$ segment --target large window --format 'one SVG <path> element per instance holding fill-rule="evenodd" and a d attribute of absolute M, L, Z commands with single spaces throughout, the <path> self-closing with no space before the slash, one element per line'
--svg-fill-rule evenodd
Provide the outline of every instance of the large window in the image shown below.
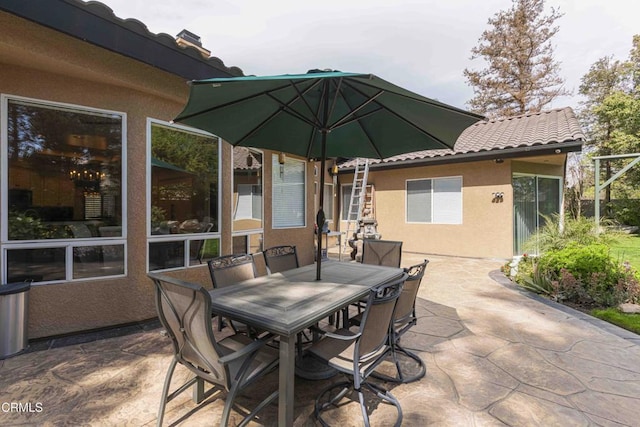
<path fill-rule="evenodd" d="M 219 165 L 220 143 L 218 138 L 195 130 L 150 120 L 148 133 L 150 137 L 149 164 L 151 170 L 149 192 L 150 213 L 149 222 L 149 270 L 171 269 L 203 264 L 206 260 L 219 255 Z"/>
<path fill-rule="evenodd" d="M 462 177 L 449 177 L 447 178 L 408 180 L 406 183 L 406 221 L 412 223 L 457 224 L 462 224 Z"/>
<path fill-rule="evenodd" d="M 282 160 L 282 156 L 273 155 L 272 160 L 272 185 L 273 189 L 272 206 L 272 220 L 274 228 L 300 227 L 304 227 L 306 218 L 305 211 L 306 205 L 305 201 L 306 163 L 307 162 L 286 157 Z"/>
<path fill-rule="evenodd" d="M 32 280 L 36 282 L 50 282 L 120 275 L 125 274 L 125 229 L 123 221 L 123 194 L 125 193 L 123 171 L 125 123 L 125 114 L 21 98 L 2 97 L 2 180 L 7 186 L 3 188 L 2 209 L 2 239 L 2 281 Z"/>
<path fill-rule="evenodd" d="M 340 205 L 341 212 L 341 218 L 344 222 L 349 220 L 349 210 L 350 206 L 351 194 L 353 186 L 351 184 L 347 185 L 341 185 L 341 207 Z"/>
<path fill-rule="evenodd" d="M 323 208 L 325 215 L 326 220 L 333 222 L 334 206 L 334 185 L 331 183 L 325 183 L 324 192 L 324 206 Z"/>
<path fill-rule="evenodd" d="M 232 236 L 233 244 L 233 253 L 254 253 L 262 250 L 263 232 L 263 154 L 259 151 L 245 147 L 233 147 L 233 192 L 232 196 L 233 210 L 233 232 Z"/>

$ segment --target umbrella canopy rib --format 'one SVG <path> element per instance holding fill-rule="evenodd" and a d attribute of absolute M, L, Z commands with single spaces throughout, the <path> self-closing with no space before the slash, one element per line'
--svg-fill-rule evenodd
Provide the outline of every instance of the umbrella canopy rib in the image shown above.
<path fill-rule="evenodd" d="M 293 97 L 292 99 L 285 103 L 276 98 L 272 93 L 291 86 L 288 85 L 279 87 L 272 90 L 260 92 L 257 96 L 265 95 L 277 103 L 280 104 L 281 108 L 275 111 L 264 120 L 232 144 L 234 146 L 242 145 L 244 141 L 252 136 L 266 125 L 272 120 L 277 117 L 280 112 L 284 112 L 308 124 L 313 127 L 319 126 L 319 121 L 317 113 L 314 113 L 311 108 L 306 102 L 304 95 L 313 89 L 319 83 L 315 82 L 304 91 L 300 92 L 296 85 L 291 81 L 298 95 Z M 316 121 L 315 123 L 302 115 L 289 106 L 301 98 L 308 107 L 313 117 Z M 231 105 L 233 103 L 227 103 L 225 106 Z M 248 97 L 250 100 L 252 97 Z"/>
<path fill-rule="evenodd" d="M 431 133 L 423 129 L 412 122 L 405 117 L 393 110 L 387 106 L 380 103 L 375 100 L 372 101 L 382 109 L 388 112 L 397 118 L 416 130 L 422 134 L 427 136 L 431 138 L 442 146 L 442 148 L 448 149 L 452 148 L 439 138 Z M 362 96 L 367 97 L 367 95 L 360 90 L 354 86 L 347 83 L 345 83 L 355 91 L 361 94 Z M 429 104 L 435 106 L 435 104 Z"/>
<path fill-rule="evenodd" d="M 362 122 L 359 120 L 355 120 L 355 124 L 359 127 L 366 136 L 366 140 L 367 142 L 370 146 L 376 153 L 379 159 L 380 158 L 385 158 L 384 157 L 374 142 L 373 143 L 374 140 L 371 135 L 369 131 L 364 127 Z M 344 100 L 351 111 L 352 107 L 346 97 Z"/>
<path fill-rule="evenodd" d="M 360 105 L 354 108 L 339 119 L 333 124 L 329 126 L 330 130 L 336 129 L 342 126 L 361 119 L 368 116 L 381 110 L 380 108 L 364 114 L 360 116 L 357 116 L 358 111 L 365 107 L 374 101 L 376 98 L 384 93 L 384 91 L 380 91 L 364 102 Z"/>
<path fill-rule="evenodd" d="M 302 101 L 312 115 L 316 121 L 313 125 L 317 127 L 321 126 L 321 124 L 317 112 L 314 112 L 312 106 L 308 102 L 304 95 L 314 88 L 319 82 L 316 82 L 303 92 L 301 92 L 297 84 L 291 79 L 290 84 L 298 95 L 298 99 L 302 100 Z M 308 120 L 307 122 L 311 124 Z"/>

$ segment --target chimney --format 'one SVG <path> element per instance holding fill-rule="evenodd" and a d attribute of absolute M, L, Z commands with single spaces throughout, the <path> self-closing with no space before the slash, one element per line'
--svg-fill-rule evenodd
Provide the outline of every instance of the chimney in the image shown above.
<path fill-rule="evenodd" d="M 185 29 L 183 29 L 176 37 L 176 42 L 179 46 L 184 47 L 190 46 L 196 48 L 201 53 L 204 58 L 209 58 L 211 54 L 210 51 L 202 47 L 200 36 L 197 35 Z"/>

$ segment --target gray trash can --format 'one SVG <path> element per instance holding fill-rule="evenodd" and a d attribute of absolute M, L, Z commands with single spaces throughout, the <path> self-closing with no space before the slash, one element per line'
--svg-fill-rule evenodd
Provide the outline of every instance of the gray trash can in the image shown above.
<path fill-rule="evenodd" d="M 31 282 L 21 282 L 2 285 L 0 285 L 0 360 L 17 354 L 27 348 L 28 344 L 27 324 L 28 318 L 28 292 L 31 286 Z"/>

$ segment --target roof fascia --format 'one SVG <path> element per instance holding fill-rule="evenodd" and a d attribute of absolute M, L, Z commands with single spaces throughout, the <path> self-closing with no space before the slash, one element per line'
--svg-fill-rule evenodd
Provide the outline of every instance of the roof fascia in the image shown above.
<path fill-rule="evenodd" d="M 38 24 L 66 34 L 97 46 L 147 64 L 188 80 L 242 75 L 242 71 L 236 67 L 228 68 L 217 58 L 206 59 L 194 48 L 182 48 L 177 45 L 174 38 L 167 34 L 152 34 L 143 23 L 134 19 L 123 20 L 115 16 L 108 6 L 96 2 L 86 3 L 74 0 L 3 0 L 0 4 L 0 9 Z"/>
<path fill-rule="evenodd" d="M 572 142 L 552 143 L 538 146 L 520 147 L 468 153 L 463 153 L 418 159 L 414 159 L 384 163 L 375 163 L 369 165 L 369 169 L 381 170 L 406 168 L 433 165 L 453 164 L 489 160 L 502 159 L 523 158 L 544 155 L 549 155 L 581 151 L 583 145 L 583 141 L 570 141 Z M 353 173 L 354 167 L 340 169 L 338 174 L 346 174 Z"/>

